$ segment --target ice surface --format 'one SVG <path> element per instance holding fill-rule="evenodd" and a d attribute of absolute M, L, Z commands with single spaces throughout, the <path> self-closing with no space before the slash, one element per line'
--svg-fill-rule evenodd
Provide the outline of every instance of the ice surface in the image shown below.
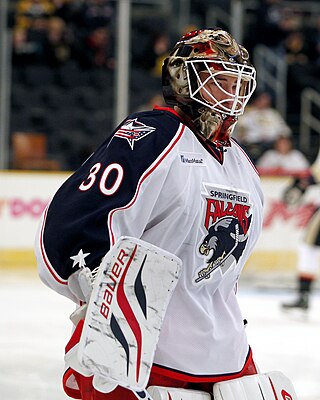
<path fill-rule="evenodd" d="M 279 370 L 289 377 L 293 383 L 299 400 L 320 400 L 320 298 L 318 292 L 313 295 L 310 309 L 307 313 L 302 311 L 288 312 L 282 312 L 280 305 L 282 301 L 294 298 L 294 294 L 272 289 L 261 290 L 243 287 L 239 294 L 239 300 L 244 318 L 248 319 L 247 333 L 253 352 L 254 358 L 261 372 Z"/>
<path fill-rule="evenodd" d="M 64 347 L 70 336 L 72 326 L 68 316 L 75 310 L 72 302 L 47 288 L 40 281 L 35 272 L 24 272 L 18 271 L 9 273 L 2 270 L 0 282 L 0 308 L 1 312 L 0 333 L 0 399 L 11 400 L 65 400 L 69 398 L 62 392 L 61 379 L 64 368 Z M 313 296 L 311 310 L 307 313 L 283 313 L 279 306 L 282 301 L 288 299 L 293 294 L 279 289 L 260 289 L 251 284 L 242 284 L 239 290 L 239 298 L 244 318 L 248 319 L 247 333 L 257 363 L 261 371 L 281 370 L 293 381 L 299 400 L 320 400 L 320 297 L 318 293 Z"/>

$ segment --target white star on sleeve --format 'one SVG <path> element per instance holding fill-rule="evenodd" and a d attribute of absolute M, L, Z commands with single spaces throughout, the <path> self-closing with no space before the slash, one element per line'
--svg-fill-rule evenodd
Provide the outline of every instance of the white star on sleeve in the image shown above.
<path fill-rule="evenodd" d="M 84 268 L 86 264 L 85 259 L 87 256 L 91 254 L 92 253 L 83 253 L 83 251 L 81 248 L 79 252 L 77 255 L 69 257 L 73 260 L 73 263 L 72 268 L 73 268 L 78 264 L 79 264 L 79 268 Z"/>

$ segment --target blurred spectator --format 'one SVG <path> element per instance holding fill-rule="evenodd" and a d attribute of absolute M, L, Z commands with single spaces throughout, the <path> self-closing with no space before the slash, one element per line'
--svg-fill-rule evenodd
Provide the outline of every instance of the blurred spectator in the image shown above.
<path fill-rule="evenodd" d="M 22 27 L 17 27 L 13 30 L 12 39 L 12 64 L 15 66 L 21 66 L 38 62 L 42 57 L 42 46 L 36 41 L 29 40 L 29 35 L 27 29 Z"/>
<path fill-rule="evenodd" d="M 62 19 L 67 23 L 71 23 L 73 20 L 73 18 L 76 13 L 80 8 L 82 6 L 82 2 L 81 1 L 69 0 L 52 0 L 55 10 L 53 15 Z"/>
<path fill-rule="evenodd" d="M 246 148 L 253 160 L 256 161 L 264 151 L 272 147 L 273 143 L 278 137 L 286 135 L 287 136 L 291 135 L 291 130 L 280 114 L 272 105 L 272 100 L 270 94 L 266 92 L 256 92 L 253 97 L 244 114 L 239 119 L 236 129 L 236 137 Z"/>
<path fill-rule="evenodd" d="M 53 2 L 49 0 L 18 0 L 16 7 L 16 26 L 28 28 L 31 27 L 32 23 L 35 19 L 42 18 L 47 18 L 53 14 L 55 9 Z"/>
<path fill-rule="evenodd" d="M 159 57 L 160 61 L 169 49 L 167 48 L 171 45 L 169 37 L 167 33 L 166 21 L 161 17 L 152 16 L 147 18 L 145 17 L 141 18 L 133 27 L 131 36 L 132 62 L 133 66 L 148 71 L 148 72 L 157 71 L 159 75 L 158 66 L 156 66 Z"/>
<path fill-rule="evenodd" d="M 259 4 L 257 11 L 256 23 L 255 30 L 255 35 L 250 34 L 248 40 L 250 43 L 250 47 L 254 47 L 257 43 L 265 45 L 269 47 L 277 48 L 286 35 L 286 31 L 282 25 L 283 17 L 283 13 L 281 5 L 281 0 L 261 0 Z"/>
<path fill-rule="evenodd" d="M 286 56 L 287 64 L 290 65 L 301 64 L 305 64 L 309 61 L 310 57 L 309 58 L 310 48 L 305 38 L 304 34 L 300 31 L 293 31 L 289 33 L 284 41 L 284 48 Z"/>
<path fill-rule="evenodd" d="M 315 20 L 314 26 L 307 26 L 303 32 L 304 40 L 303 44 L 301 46 L 301 51 L 294 64 L 291 59 L 289 64 L 288 93 L 290 97 L 290 103 L 293 99 L 290 96 L 297 96 L 296 102 L 298 102 L 302 90 L 307 87 L 310 87 L 320 92 L 320 14 Z M 297 94 L 290 92 L 290 88 L 293 83 L 297 89 Z"/>
<path fill-rule="evenodd" d="M 289 34 L 284 42 L 284 49 L 288 67 L 287 74 L 287 95 L 289 100 L 288 105 L 288 111 L 292 114 L 299 113 L 301 102 L 301 94 L 304 88 L 309 87 L 316 89 L 320 89 L 319 76 L 319 70 L 314 62 L 315 56 L 315 51 L 312 47 L 312 42 L 304 32 L 298 31 L 294 31 Z"/>
<path fill-rule="evenodd" d="M 28 35 L 29 41 L 37 43 L 37 44 L 39 48 L 39 52 L 41 49 L 41 57 L 43 57 L 37 61 L 42 62 L 46 61 L 45 60 L 44 55 L 44 49 L 47 35 L 48 23 L 48 18 L 41 16 L 32 19 L 30 27 L 28 29 Z"/>
<path fill-rule="evenodd" d="M 67 61 L 71 58 L 71 50 L 72 36 L 65 23 L 62 18 L 56 17 L 51 17 L 48 22 L 47 34 L 44 42 L 45 62 L 51 66 L 56 66 Z"/>
<path fill-rule="evenodd" d="M 282 173 L 294 173 L 306 171 L 310 166 L 309 162 L 302 152 L 298 150 L 293 148 L 293 144 L 291 138 L 287 136 L 281 136 L 275 141 L 273 149 L 268 150 L 258 159 L 256 164 L 258 169 L 265 172 Z"/>
<path fill-rule="evenodd" d="M 112 1 L 106 0 L 88 0 L 86 1 L 82 1 L 77 11 L 77 19 L 76 24 L 83 29 L 90 31 L 95 30 L 96 28 L 109 26 L 112 21 L 114 17 L 114 6 Z"/>
<path fill-rule="evenodd" d="M 80 47 L 78 47 L 78 54 L 79 60 L 81 65 L 85 67 L 98 67 L 110 69 L 114 69 L 114 53 L 112 36 L 108 27 L 98 27 L 91 31 L 88 35 L 83 44 L 80 43 Z"/>
<path fill-rule="evenodd" d="M 164 60 L 169 54 L 169 49 L 171 48 L 171 44 L 169 34 L 165 32 L 166 33 L 161 33 L 157 36 L 155 38 L 153 46 L 154 50 L 155 58 L 153 72 L 152 70 L 153 75 L 157 77 L 161 77 L 162 71 L 162 64 Z"/>

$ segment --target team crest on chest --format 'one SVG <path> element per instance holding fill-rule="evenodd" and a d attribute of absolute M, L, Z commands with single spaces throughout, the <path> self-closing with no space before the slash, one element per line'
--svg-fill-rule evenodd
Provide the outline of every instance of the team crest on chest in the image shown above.
<path fill-rule="evenodd" d="M 156 130 L 156 128 L 154 127 L 148 126 L 143 123 L 139 121 L 138 121 L 136 117 L 135 119 L 130 119 L 126 120 L 124 124 L 117 131 L 114 136 L 122 138 L 127 140 L 132 150 L 136 141 L 143 139 L 145 137 Z"/>
<path fill-rule="evenodd" d="M 220 278 L 233 264 L 238 262 L 246 246 L 250 226 L 252 217 L 252 209 L 248 193 L 228 189 L 209 185 L 205 185 L 205 191 L 202 195 L 204 203 L 204 216 L 202 226 L 203 235 L 198 246 L 198 252 L 204 258 L 204 263 L 201 267 L 197 268 L 194 280 L 194 285 L 209 279 L 218 274 Z"/>

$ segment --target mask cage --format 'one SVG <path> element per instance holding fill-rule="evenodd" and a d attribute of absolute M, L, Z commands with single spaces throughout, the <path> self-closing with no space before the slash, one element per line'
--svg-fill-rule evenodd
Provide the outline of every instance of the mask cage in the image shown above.
<path fill-rule="evenodd" d="M 185 62 L 189 89 L 190 93 L 190 98 L 207 107 L 218 112 L 232 116 L 238 116 L 243 114 L 244 109 L 256 87 L 256 72 L 254 67 L 236 63 L 212 60 L 186 60 Z M 232 91 L 227 91 L 223 83 L 227 77 L 235 78 L 232 85 Z M 215 93 L 207 89 L 213 84 L 215 87 Z M 204 79 L 199 75 L 204 72 L 209 75 Z M 206 99 L 204 98 L 205 93 Z"/>

